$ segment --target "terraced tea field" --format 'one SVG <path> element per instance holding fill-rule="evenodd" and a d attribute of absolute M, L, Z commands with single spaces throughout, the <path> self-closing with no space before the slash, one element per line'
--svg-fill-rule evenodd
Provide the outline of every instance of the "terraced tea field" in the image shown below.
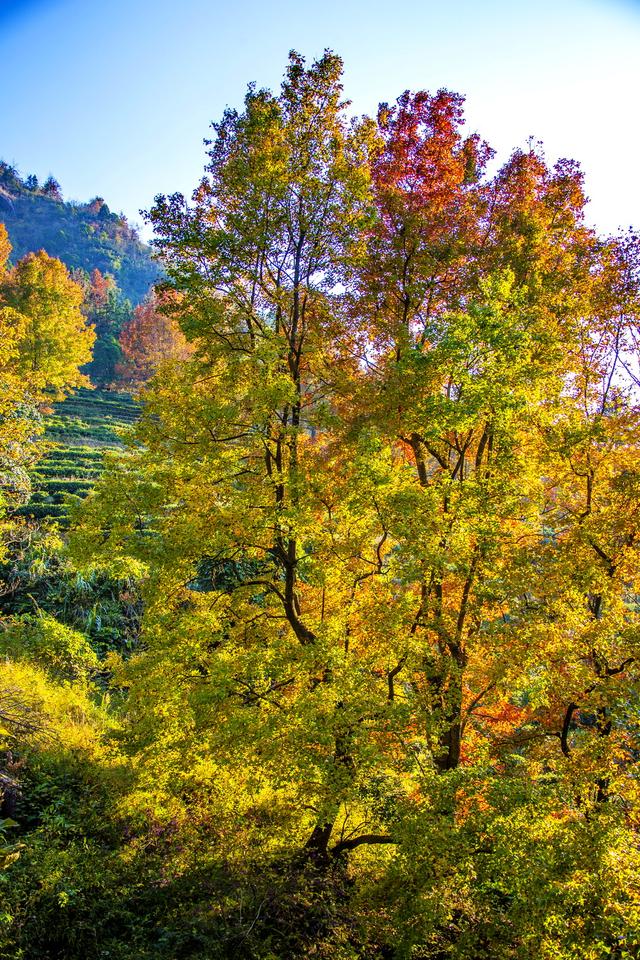
<path fill-rule="evenodd" d="M 45 440 L 49 449 L 32 472 L 33 494 L 28 504 L 20 508 L 17 513 L 34 520 L 55 519 L 61 527 L 67 527 L 70 508 L 87 495 L 102 472 L 104 452 L 123 449 L 123 435 L 135 422 L 139 414 L 138 404 L 127 395 L 98 390 L 81 389 L 77 394 L 56 405 L 52 414 L 47 417 Z"/>

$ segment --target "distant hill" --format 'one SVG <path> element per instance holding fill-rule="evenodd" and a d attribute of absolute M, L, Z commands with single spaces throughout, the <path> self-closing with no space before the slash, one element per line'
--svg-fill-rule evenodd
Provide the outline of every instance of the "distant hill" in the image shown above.
<path fill-rule="evenodd" d="M 140 302 L 161 273 L 159 266 L 151 260 L 151 248 L 140 241 L 136 230 L 131 227 L 123 215 L 112 213 L 103 198 L 97 197 L 85 204 L 64 201 L 59 184 L 51 177 L 41 186 L 35 177 L 21 178 L 13 167 L 0 160 L 0 221 L 6 226 L 13 249 L 12 258 L 14 262 L 28 252 L 42 249 L 61 260 L 71 269 L 80 268 L 89 273 L 96 268 L 102 272 L 112 274 L 123 294 L 135 304 Z"/>

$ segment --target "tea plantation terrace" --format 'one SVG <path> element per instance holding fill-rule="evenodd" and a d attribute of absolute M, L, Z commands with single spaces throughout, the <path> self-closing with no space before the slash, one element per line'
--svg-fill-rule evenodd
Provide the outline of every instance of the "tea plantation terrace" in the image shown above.
<path fill-rule="evenodd" d="M 104 453 L 123 450 L 125 437 L 139 416 L 139 406 L 129 395 L 83 388 L 76 394 L 55 405 L 53 413 L 46 418 L 45 441 L 49 449 L 31 472 L 33 492 L 28 504 L 15 512 L 33 520 L 55 520 L 62 528 L 68 525 L 70 508 L 86 497 L 102 472 Z"/>

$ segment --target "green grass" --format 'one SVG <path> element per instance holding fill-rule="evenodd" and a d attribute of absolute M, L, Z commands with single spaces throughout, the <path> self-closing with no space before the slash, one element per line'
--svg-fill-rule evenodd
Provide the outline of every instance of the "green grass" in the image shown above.
<path fill-rule="evenodd" d="M 139 414 L 138 405 L 127 395 L 114 394 L 107 391 L 81 389 L 77 394 L 56 405 L 52 413 L 47 417 L 45 439 L 48 448 L 31 473 L 33 490 L 29 503 L 16 510 L 16 514 L 34 520 L 54 520 L 62 527 L 67 527 L 70 507 L 88 495 L 102 472 L 104 453 L 123 449 L 125 436 L 129 433 Z"/>

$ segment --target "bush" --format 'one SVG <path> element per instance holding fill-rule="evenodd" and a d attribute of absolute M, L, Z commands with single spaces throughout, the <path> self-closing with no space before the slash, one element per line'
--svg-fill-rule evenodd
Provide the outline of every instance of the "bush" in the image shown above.
<path fill-rule="evenodd" d="M 98 659 L 85 635 L 61 623 L 49 614 L 41 612 L 38 616 L 24 615 L 16 619 L 0 637 L 0 652 L 14 659 L 26 659 L 31 660 L 48 669 L 56 675 L 67 678 L 75 678 L 84 676 L 98 665 Z"/>

